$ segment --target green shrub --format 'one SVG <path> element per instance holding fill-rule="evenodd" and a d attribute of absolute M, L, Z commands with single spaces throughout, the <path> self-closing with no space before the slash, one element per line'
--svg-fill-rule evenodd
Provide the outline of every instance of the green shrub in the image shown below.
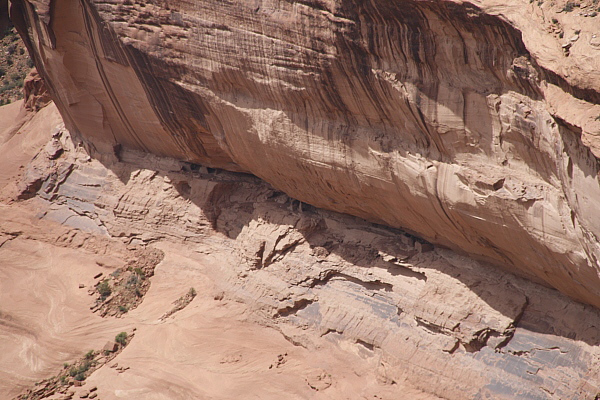
<path fill-rule="evenodd" d="M 127 343 L 127 333 L 125 332 L 121 332 L 115 336 L 115 341 L 123 346 L 125 346 Z"/>
<path fill-rule="evenodd" d="M 137 274 L 133 274 L 128 278 L 127 282 L 127 286 L 135 286 L 137 285 L 139 280 L 139 276 Z"/>
<path fill-rule="evenodd" d="M 128 312 L 128 308 L 126 306 L 120 305 L 119 307 L 119 311 L 123 312 L 125 312 L 123 313 Z"/>
<path fill-rule="evenodd" d="M 84 362 L 79 368 L 78 372 L 80 373 L 84 373 L 88 371 L 92 365 L 92 361 L 88 360 L 85 360 Z"/>
<path fill-rule="evenodd" d="M 82 373 L 78 373 L 74 378 L 75 380 L 80 381 L 86 380 L 85 379 L 85 375 Z"/>
<path fill-rule="evenodd" d="M 94 356 L 94 350 L 90 350 L 87 354 L 86 352 L 85 358 L 88 359 L 92 359 Z"/>
<path fill-rule="evenodd" d="M 112 290 L 109 284 L 108 280 L 103 280 L 98 286 L 98 291 L 100 295 L 104 298 L 108 297 L 112 292 Z"/>

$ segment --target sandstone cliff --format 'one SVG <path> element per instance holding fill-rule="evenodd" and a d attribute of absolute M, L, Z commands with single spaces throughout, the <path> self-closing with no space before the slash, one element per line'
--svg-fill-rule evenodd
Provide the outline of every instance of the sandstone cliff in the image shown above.
<path fill-rule="evenodd" d="M 600 198 L 597 155 L 600 155 L 600 33 L 594 4 L 527 2 L 377 1 L 136 1 L 14 0 L 11 13 L 69 129 L 102 159 L 126 147 L 195 163 L 254 174 L 301 201 L 413 232 L 428 240 L 494 263 L 551 286 L 577 299 L 600 307 L 598 202 Z"/>
<path fill-rule="evenodd" d="M 0 330 L 0 399 L 19 393 L 27 384 L 53 375 L 76 356 L 101 346 L 118 331 L 137 329 L 131 344 L 115 359 L 92 374 L 83 390 L 96 385 L 101 399 L 139 399 L 144 397 L 234 399 L 253 397 L 264 399 L 438 399 L 592 399 L 600 393 L 600 312 L 550 289 L 439 247 L 432 246 L 404 232 L 339 213 L 318 209 L 293 199 L 254 176 L 214 169 L 123 148 L 118 160 L 100 162 L 71 140 L 51 103 L 6 142 L 0 133 L 1 171 L 20 175 L 20 179 L 0 180 L 0 193 L 30 200 L 0 204 L 0 304 Z M 161 248 L 165 255 L 151 279 L 151 287 L 139 307 L 116 318 L 101 318 L 93 301 L 76 283 L 91 287 L 98 272 L 111 277 L 133 249 Z M 199 299 L 172 317 L 162 319 L 190 286 L 197 288 Z M 128 371 L 111 369 L 113 361 Z M 31 389 L 44 393 L 44 384 Z"/>
<path fill-rule="evenodd" d="M 21 262 L 17 256 L 33 242 L 53 253 L 56 246 L 92 251 L 97 258 L 112 250 L 121 258 L 132 248 L 157 246 L 166 252 L 145 302 L 122 320 L 92 316 L 82 296 L 63 290 L 86 322 L 60 318 L 61 300 L 51 300 L 53 313 L 39 325 L 34 348 L 27 330 L 11 329 L 8 342 L 29 349 L 10 371 L 0 371 L 23 386 L 32 376 L 48 377 L 70 347 L 58 334 L 67 329 L 83 352 L 83 336 L 101 344 L 116 326 L 138 327 L 138 338 L 118 359 L 131 363 L 133 378 L 117 379 L 116 372 L 104 367 L 91 376 L 104 399 L 137 390 L 171 396 L 167 385 L 156 387 L 153 382 L 174 382 L 180 395 L 235 399 L 238 392 L 197 384 L 198 370 L 226 376 L 283 376 L 279 389 L 271 382 L 259 388 L 258 397 L 290 395 L 292 389 L 300 398 L 397 397 L 405 384 L 443 398 L 593 398 L 600 393 L 599 310 L 574 301 L 536 282 L 551 286 L 576 299 L 600 307 L 599 257 L 600 51 L 597 5 L 591 3 L 406 1 L 245 1 L 13 0 L 11 13 L 63 118 L 63 127 L 53 105 L 43 108 L 46 100 L 34 75 L 28 85 L 30 110 L 43 109 L 12 127 L 2 121 L 0 193 L 3 201 L 30 200 L 0 207 L 0 251 L 9 266 L 4 268 L 0 299 L 14 302 Z M 248 337 L 257 348 L 228 358 L 220 354 L 225 343 L 204 327 L 235 314 L 235 329 L 254 329 L 256 323 L 276 329 L 289 343 L 283 345 L 269 329 Z M 172 307 L 164 300 L 192 282 L 205 290 L 194 309 L 157 323 Z M 269 367 L 255 350 L 269 353 L 259 335 L 266 334 L 279 349 L 298 348 Z M 60 223 L 58 239 L 10 210 L 18 205 L 47 224 Z M 63 271 L 49 260 L 42 263 L 52 287 L 65 285 L 54 274 Z M 28 326 L 27 313 L 22 321 L 0 313 L 1 326 Z M 213 341 L 218 348 L 198 350 L 198 343 Z M 351 372 L 328 360 L 348 360 Z M 149 363 L 170 366 L 160 371 L 146 368 Z M 94 263 L 80 267 L 93 277 Z M 317 374 L 296 379 L 308 367 Z M 528 281 L 492 266 L 519 273 Z M 155 337 L 166 342 L 149 347 Z M 194 351 L 196 359 L 179 358 Z M 0 388 L 13 388 L 0 378 Z"/>

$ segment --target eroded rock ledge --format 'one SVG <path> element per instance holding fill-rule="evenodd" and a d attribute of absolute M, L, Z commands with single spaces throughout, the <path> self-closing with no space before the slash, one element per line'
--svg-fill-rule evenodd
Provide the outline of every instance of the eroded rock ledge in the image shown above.
<path fill-rule="evenodd" d="M 549 285 L 581 301 L 600 306 L 599 247 L 597 238 L 600 232 L 598 165 L 600 121 L 600 66 L 594 19 L 559 13 L 561 4 L 428 1 L 229 1 L 171 1 L 13 0 L 12 15 L 70 130 L 102 158 L 125 147 L 235 171 L 250 172 L 293 197 L 317 207 L 338 211 L 415 233 L 428 240 L 490 262 Z M 563 46 L 576 28 L 579 32 L 567 47 Z"/>
<path fill-rule="evenodd" d="M 392 390 L 406 381 L 424 391 L 449 399 L 481 398 L 512 399 L 594 398 L 599 392 L 600 314 L 595 307 L 578 303 L 553 290 L 428 243 L 405 232 L 330 211 L 321 210 L 294 199 L 253 176 L 221 170 L 124 149 L 118 159 L 104 160 L 104 165 L 71 142 L 68 131 L 59 127 L 52 143 L 63 150 L 56 160 L 44 149 L 27 168 L 21 188 L 31 188 L 30 180 L 38 181 L 35 197 L 27 200 L 42 212 L 39 217 L 79 230 L 81 236 L 98 237 L 128 246 L 156 246 L 168 253 L 184 254 L 221 287 L 219 296 L 246 303 L 250 320 L 277 328 L 290 342 L 316 352 L 332 342 L 375 366 L 379 384 Z M 62 179 L 56 179 L 56 170 L 43 165 L 64 165 Z M 11 240 L 11 231 L 6 231 L 6 240 Z"/>

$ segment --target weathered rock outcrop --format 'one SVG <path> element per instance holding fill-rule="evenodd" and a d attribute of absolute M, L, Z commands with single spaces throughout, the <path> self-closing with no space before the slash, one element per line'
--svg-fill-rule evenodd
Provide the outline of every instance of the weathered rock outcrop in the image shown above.
<path fill-rule="evenodd" d="M 322 388 L 321 398 L 422 398 L 404 392 L 405 383 L 446 399 L 592 399 L 600 393 L 600 312 L 594 307 L 579 303 L 553 290 L 444 249 L 431 246 L 399 230 L 370 223 L 351 216 L 318 209 L 295 200 L 253 176 L 208 168 L 123 149 L 120 161 L 102 164 L 71 143 L 68 132 L 59 126 L 52 139 L 27 168 L 23 178 L 38 182 L 37 196 L 27 204 L 35 204 L 43 223 L 60 222 L 66 232 L 57 238 L 48 235 L 40 228 L 22 229 L 21 237 L 38 238 L 70 247 L 79 243 L 115 242 L 114 248 L 154 246 L 165 250 L 165 258 L 188 257 L 183 268 L 172 262 L 162 273 L 171 286 L 191 285 L 191 277 L 209 279 L 218 285 L 216 299 L 228 299 L 246 305 L 249 320 L 278 329 L 289 342 L 314 354 L 330 354 L 331 346 L 360 357 L 356 364 L 343 366 L 345 370 L 366 365 L 377 376 L 376 395 L 367 396 L 367 387 L 351 392 Z M 173 304 L 155 299 L 138 318 L 140 336 L 156 325 Z M 120 382 L 114 386 L 98 378 L 99 389 L 139 398 L 139 382 Z M 155 348 L 158 353 L 185 352 L 185 346 L 196 348 L 199 344 L 186 336 L 176 349 Z M 330 371 L 339 390 L 360 375 L 343 376 L 339 371 Z M 153 378 L 171 384 L 169 368 L 151 368 Z M 14 236 L 13 223 L 0 230 L 0 240 Z M 183 358 L 195 368 L 204 369 L 206 360 Z M 143 373 L 146 377 L 148 361 L 147 348 L 143 352 Z M 200 388 L 186 397 L 202 397 Z M 330 360 L 312 367 L 329 368 Z M 252 375 L 260 372 L 254 358 Z M 63 150 L 58 157 L 48 148 Z M 206 304 L 195 313 L 205 313 Z M 211 302 L 204 293 L 203 303 Z M 387 388 L 391 395 L 380 395 Z M 176 323 L 185 326 L 185 320 Z"/>
<path fill-rule="evenodd" d="M 431 241 L 500 265 L 552 286 L 577 299 L 600 307 L 599 242 L 600 233 L 598 164 L 600 125 L 600 54 L 596 18 L 556 12 L 562 5 L 547 5 L 542 2 L 498 4 L 493 0 L 470 3 L 443 1 L 228 1 L 170 1 L 16 0 L 11 3 L 13 17 L 70 131 L 105 158 L 127 147 L 200 164 L 254 174 L 303 202 L 411 231 Z"/>

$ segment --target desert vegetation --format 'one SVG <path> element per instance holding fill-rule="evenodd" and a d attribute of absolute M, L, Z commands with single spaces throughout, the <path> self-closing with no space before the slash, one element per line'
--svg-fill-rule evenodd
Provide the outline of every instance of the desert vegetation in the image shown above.
<path fill-rule="evenodd" d="M 24 44 L 14 28 L 9 27 L 9 29 L 1 35 L 0 44 L 0 106 L 11 103 L 24 97 L 22 91 L 25 78 L 33 66 L 33 64 L 28 54 Z"/>
<path fill-rule="evenodd" d="M 79 386 L 96 370 L 112 360 L 126 347 L 133 337 L 133 333 L 121 332 L 115 336 L 114 342 L 108 342 L 103 350 L 90 350 L 80 358 L 70 363 L 64 363 L 62 368 L 56 375 L 38 382 L 31 388 L 16 398 L 18 400 L 37 400 L 47 398 L 58 394 L 62 394 L 69 398 L 73 392 L 69 390 L 71 386 Z"/>

